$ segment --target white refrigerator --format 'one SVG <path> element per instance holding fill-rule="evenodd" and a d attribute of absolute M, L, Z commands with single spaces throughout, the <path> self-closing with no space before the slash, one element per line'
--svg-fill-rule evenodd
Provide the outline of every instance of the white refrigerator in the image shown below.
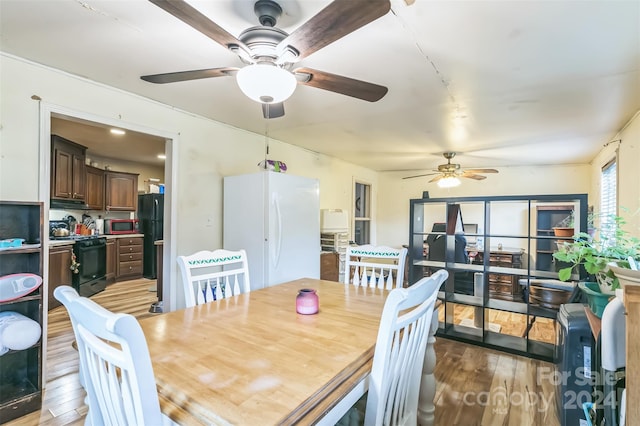
<path fill-rule="evenodd" d="M 255 290 L 300 278 L 320 278 L 320 227 L 319 180 L 269 171 L 263 171 L 258 173 L 224 177 L 223 230 L 223 248 L 231 250 L 245 249 L 247 253 L 251 289 Z"/>

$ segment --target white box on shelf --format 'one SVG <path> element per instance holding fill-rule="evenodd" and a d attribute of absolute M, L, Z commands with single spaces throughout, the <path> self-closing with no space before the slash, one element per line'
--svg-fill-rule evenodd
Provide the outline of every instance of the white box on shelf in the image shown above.
<path fill-rule="evenodd" d="M 341 209 L 321 209 L 321 233 L 344 232 L 348 232 L 349 226 L 348 211 Z"/>

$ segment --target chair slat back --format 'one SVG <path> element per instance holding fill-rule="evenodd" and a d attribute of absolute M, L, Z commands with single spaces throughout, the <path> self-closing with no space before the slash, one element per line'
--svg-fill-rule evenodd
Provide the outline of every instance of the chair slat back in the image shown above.
<path fill-rule="evenodd" d="M 392 290 L 392 288 L 403 287 L 404 278 L 405 262 L 407 252 L 406 248 L 397 249 L 385 246 L 361 245 L 363 246 L 348 247 L 346 253 L 345 270 L 343 278 L 344 283 L 359 286 Z"/>
<path fill-rule="evenodd" d="M 165 420 L 161 413 L 158 399 L 155 379 L 145 337 L 137 320 L 132 315 L 112 313 L 89 299 L 82 297 L 74 297 L 65 304 L 74 323 L 85 388 L 89 402 L 92 425 L 162 424 Z"/>
<path fill-rule="evenodd" d="M 189 307 L 233 296 L 250 291 L 250 283 L 247 256 L 245 250 L 232 251 L 223 249 L 212 251 L 201 251 L 189 256 L 178 256 L 177 260 L 181 271 L 185 295 L 185 304 Z"/>
<path fill-rule="evenodd" d="M 385 303 L 378 334 L 369 386 L 365 416 L 365 425 L 415 425 L 417 421 L 417 411 L 421 376 L 430 325 L 439 288 L 448 276 L 447 270 L 441 270 L 431 276 L 423 278 L 409 288 L 396 288 L 391 291 Z"/>

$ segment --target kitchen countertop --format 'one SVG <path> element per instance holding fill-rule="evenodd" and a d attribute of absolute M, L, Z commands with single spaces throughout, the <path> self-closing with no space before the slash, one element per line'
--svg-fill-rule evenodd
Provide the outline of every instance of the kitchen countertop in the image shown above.
<path fill-rule="evenodd" d="M 112 239 L 125 238 L 135 238 L 140 237 L 140 238 L 144 237 L 144 234 L 129 234 L 107 235 L 103 235 L 105 234 L 99 236 L 103 237 L 108 240 Z M 60 246 L 71 245 L 75 244 L 75 240 L 49 240 L 49 247 L 55 247 Z"/>
<path fill-rule="evenodd" d="M 106 237 L 106 239 L 110 239 L 127 238 L 131 238 L 144 237 L 144 234 L 121 234 L 111 235 L 109 235 L 105 234 L 100 236 Z"/>

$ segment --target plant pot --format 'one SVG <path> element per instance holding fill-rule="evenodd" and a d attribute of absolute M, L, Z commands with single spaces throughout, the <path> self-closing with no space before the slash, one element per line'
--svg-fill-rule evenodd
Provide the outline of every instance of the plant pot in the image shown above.
<path fill-rule="evenodd" d="M 560 237 L 572 237 L 575 233 L 575 229 L 573 228 L 559 227 L 555 227 L 553 228 L 554 234 L 555 236 Z"/>
<path fill-rule="evenodd" d="M 599 287 L 601 293 L 611 295 L 615 293 L 615 288 L 619 288 L 619 281 L 612 270 L 608 266 L 606 269 L 595 274 L 596 280 Z"/>
<path fill-rule="evenodd" d="M 612 294 L 603 293 L 601 292 L 598 284 L 593 282 L 579 282 L 578 285 L 580 289 L 584 292 L 587 297 L 589 307 L 592 312 L 599 318 L 601 318 L 605 308 L 611 298 L 616 296 Z"/>

